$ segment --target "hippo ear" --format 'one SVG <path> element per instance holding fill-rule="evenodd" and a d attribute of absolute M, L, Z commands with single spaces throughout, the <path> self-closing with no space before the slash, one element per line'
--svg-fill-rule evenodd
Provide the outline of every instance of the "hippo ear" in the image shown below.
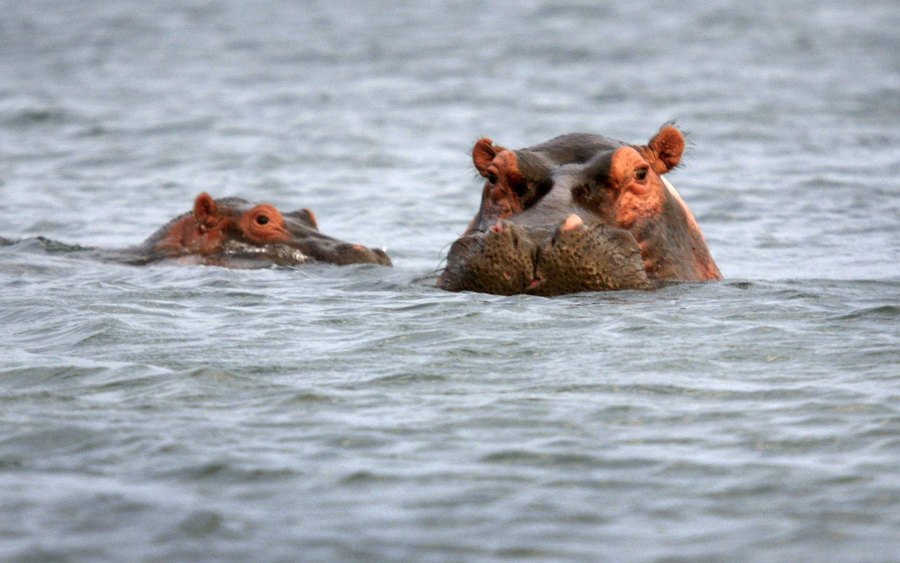
<path fill-rule="evenodd" d="M 664 126 L 649 142 L 647 148 L 649 151 L 650 161 L 655 171 L 660 174 L 668 172 L 679 164 L 685 148 L 685 139 L 683 135 L 679 130 L 672 126 Z"/>
<path fill-rule="evenodd" d="M 294 218 L 298 219 L 302 223 L 310 228 L 318 230 L 318 224 L 316 216 L 313 211 L 307 208 L 304 208 L 285 214 L 285 217 Z"/>
<path fill-rule="evenodd" d="M 307 223 L 311 228 L 318 229 L 318 224 L 316 216 L 311 209 L 307 208 L 303 208 L 301 211 L 305 217 Z"/>
<path fill-rule="evenodd" d="M 473 162 L 476 168 L 482 176 L 486 176 L 488 167 L 494 159 L 500 148 L 493 145 L 493 141 L 489 138 L 485 137 L 478 140 L 475 144 L 472 152 Z"/>
<path fill-rule="evenodd" d="M 215 224 L 217 220 L 218 214 L 217 206 L 214 199 L 208 194 L 204 192 L 197 196 L 194 203 L 193 214 L 195 220 L 202 225 L 211 226 Z"/>

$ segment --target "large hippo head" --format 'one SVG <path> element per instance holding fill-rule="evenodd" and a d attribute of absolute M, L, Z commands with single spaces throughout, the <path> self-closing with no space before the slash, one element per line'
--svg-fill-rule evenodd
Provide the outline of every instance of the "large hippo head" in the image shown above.
<path fill-rule="evenodd" d="M 600 136 L 580 134 L 565 135 L 526 149 L 511 150 L 496 146 L 488 139 L 481 139 L 473 149 L 473 164 L 486 179 L 480 209 L 461 238 L 452 245 L 445 268 L 438 281 L 438 286 L 452 291 L 471 290 L 502 294 L 525 293 L 551 295 L 589 290 L 646 289 L 665 281 L 698 281 L 722 277 L 712 259 L 694 217 L 674 188 L 661 176 L 679 164 L 685 144 L 683 135 L 673 126 L 665 126 L 645 145 L 630 145 Z"/>
<path fill-rule="evenodd" d="M 341 265 L 359 263 L 371 263 L 391 266 L 391 260 L 384 251 L 344 242 L 321 233 L 314 214 L 306 208 L 284 214 L 270 204 L 255 204 L 240 198 L 214 199 L 204 192 L 196 197 L 193 210 L 172 220 L 144 242 L 139 249 L 142 263 L 164 259 L 186 259 L 196 263 L 226 266 L 246 266 L 258 263 L 271 263 L 290 266 L 318 261 Z"/>

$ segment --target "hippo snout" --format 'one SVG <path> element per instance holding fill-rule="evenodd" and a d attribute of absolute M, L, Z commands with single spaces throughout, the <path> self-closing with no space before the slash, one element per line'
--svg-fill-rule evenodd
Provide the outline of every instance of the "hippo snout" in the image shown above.
<path fill-rule="evenodd" d="M 451 247 L 446 266 L 438 281 L 438 286 L 448 291 L 475 291 L 503 295 L 511 295 L 525 292 L 534 278 L 534 264 L 535 246 L 533 240 L 521 226 L 501 221 L 485 232 L 478 232 L 461 237 L 455 241 Z"/>
<path fill-rule="evenodd" d="M 450 250 L 445 268 L 438 281 L 438 286 L 449 291 L 473 291 L 504 295 L 524 293 L 545 296 L 551 296 L 584 291 L 601 291 L 619 289 L 648 289 L 652 287 L 644 270 L 639 248 L 630 233 L 601 224 L 585 224 L 579 216 L 568 216 L 553 232 L 537 229 L 530 230 L 519 224 L 508 221 L 501 221 L 487 231 L 468 234 L 455 241 Z"/>
<path fill-rule="evenodd" d="M 342 243 L 335 248 L 334 264 L 343 264 L 370 263 L 386 266 L 392 266 L 392 262 L 386 252 L 381 249 L 375 249 L 356 244 Z"/>

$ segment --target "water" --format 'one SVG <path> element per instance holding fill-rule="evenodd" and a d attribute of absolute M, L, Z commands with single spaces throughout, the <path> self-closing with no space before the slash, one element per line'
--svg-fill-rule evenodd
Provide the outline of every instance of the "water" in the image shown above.
<path fill-rule="evenodd" d="M 21 241 L 0 250 L 0 560 L 765 560 L 896 561 L 900 552 L 900 196 L 900 12 L 894 2 L 633 3 L 627 6 L 533 0 L 474 6 L 463 2 L 0 2 L 0 236 Z M 688 162 L 670 176 L 698 218 L 726 281 L 676 285 L 658 291 L 571 295 L 552 299 L 444 293 L 430 286 L 450 243 L 474 214 L 480 193 L 468 152 L 481 134 L 509 147 L 527 146 L 565 132 L 588 131 L 638 143 L 671 118 L 691 134 Z M 396 268 L 326 266 L 246 271 L 160 265 L 141 268 L 101 263 L 32 237 L 110 249 L 138 243 L 204 192 L 315 210 L 325 233 L 389 250 Z"/>

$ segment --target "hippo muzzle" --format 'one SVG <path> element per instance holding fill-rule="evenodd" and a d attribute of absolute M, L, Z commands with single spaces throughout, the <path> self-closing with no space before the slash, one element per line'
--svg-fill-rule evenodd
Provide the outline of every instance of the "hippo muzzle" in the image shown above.
<path fill-rule="evenodd" d="M 465 235 L 453 243 L 447 259 L 447 264 L 438 281 L 438 287 L 451 291 L 472 291 L 504 295 L 525 294 L 552 296 L 576 292 L 630 289 L 650 289 L 652 285 L 644 270 L 640 250 L 629 232 L 598 223 L 586 225 L 580 215 L 572 214 L 550 233 L 509 221 L 501 221 L 489 230 Z"/>

